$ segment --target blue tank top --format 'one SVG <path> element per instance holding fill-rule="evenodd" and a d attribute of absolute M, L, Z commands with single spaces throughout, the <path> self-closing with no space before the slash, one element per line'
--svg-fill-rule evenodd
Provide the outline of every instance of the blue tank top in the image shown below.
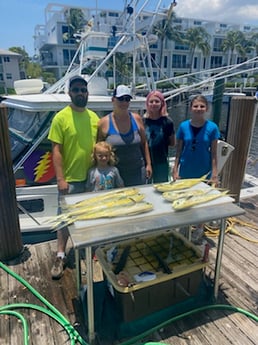
<path fill-rule="evenodd" d="M 130 186 L 144 184 L 146 178 L 145 165 L 141 140 L 138 127 L 133 115 L 129 112 L 131 126 L 128 132 L 124 134 L 117 131 L 113 123 L 112 114 L 109 114 L 109 128 L 107 134 L 106 141 L 112 145 L 114 149 L 116 155 L 118 159 L 117 167 L 124 182 L 125 186 Z"/>

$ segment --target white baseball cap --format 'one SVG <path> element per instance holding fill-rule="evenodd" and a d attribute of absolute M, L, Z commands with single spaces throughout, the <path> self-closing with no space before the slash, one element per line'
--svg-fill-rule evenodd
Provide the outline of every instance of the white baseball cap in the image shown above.
<path fill-rule="evenodd" d="M 130 89 L 126 86 L 124 85 L 120 85 L 118 86 L 114 89 L 113 96 L 117 98 L 124 96 L 130 96 L 132 98 Z"/>

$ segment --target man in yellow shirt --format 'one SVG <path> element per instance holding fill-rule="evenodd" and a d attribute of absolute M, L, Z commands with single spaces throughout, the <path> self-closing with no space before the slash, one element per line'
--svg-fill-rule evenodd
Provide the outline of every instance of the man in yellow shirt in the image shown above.
<path fill-rule="evenodd" d="M 69 82 L 69 95 L 71 99 L 71 104 L 67 106 L 54 116 L 49 133 L 48 138 L 52 143 L 53 162 L 55 170 L 58 190 L 59 205 L 62 195 L 69 194 L 80 193 L 85 191 L 86 179 L 88 171 L 91 166 L 91 154 L 97 138 L 97 126 L 99 119 L 97 114 L 87 108 L 88 94 L 87 81 L 80 76 L 73 76 Z M 62 276 L 66 260 L 65 253 L 66 246 L 69 234 L 67 227 L 57 231 L 57 255 L 53 266 L 51 270 L 52 279 L 58 279 Z M 58 211 L 60 214 L 61 210 L 60 205 Z"/>

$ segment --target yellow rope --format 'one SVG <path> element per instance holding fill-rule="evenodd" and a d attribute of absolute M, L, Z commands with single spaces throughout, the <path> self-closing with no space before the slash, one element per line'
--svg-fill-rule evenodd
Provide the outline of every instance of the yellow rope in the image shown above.
<path fill-rule="evenodd" d="M 240 237 L 243 239 L 253 243 L 258 243 L 258 240 L 249 238 L 244 235 L 241 234 L 234 226 L 236 225 L 243 226 L 256 230 L 258 230 L 258 226 L 252 223 L 245 222 L 239 219 L 232 217 L 231 217 L 226 220 L 226 226 L 225 233 L 229 233 Z M 205 235 L 208 237 L 218 237 L 220 229 L 218 228 L 213 227 L 208 224 L 205 224 L 204 227 Z"/>

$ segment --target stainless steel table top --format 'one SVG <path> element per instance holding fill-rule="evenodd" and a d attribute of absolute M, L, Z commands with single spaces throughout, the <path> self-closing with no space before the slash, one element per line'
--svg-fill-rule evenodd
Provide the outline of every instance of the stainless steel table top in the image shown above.
<path fill-rule="evenodd" d="M 192 224 L 196 224 L 208 222 L 216 219 L 220 219 L 243 214 L 245 211 L 233 203 L 234 199 L 228 196 L 224 196 L 205 204 L 199 205 L 183 211 L 174 211 L 171 206 L 171 203 L 165 200 L 159 192 L 155 191 L 152 185 L 146 185 L 142 186 L 136 186 L 145 196 L 145 200 L 153 204 L 153 210 L 149 212 L 132 216 L 96 219 L 92 220 L 78 221 L 69 227 L 70 234 L 74 247 L 77 249 L 95 245 L 133 238 L 168 229 L 181 227 Z M 97 195 L 97 193 L 84 193 L 65 196 L 65 202 L 68 204 L 74 204 L 80 201 Z M 211 188 L 206 183 L 201 183 L 192 188 Z"/>

